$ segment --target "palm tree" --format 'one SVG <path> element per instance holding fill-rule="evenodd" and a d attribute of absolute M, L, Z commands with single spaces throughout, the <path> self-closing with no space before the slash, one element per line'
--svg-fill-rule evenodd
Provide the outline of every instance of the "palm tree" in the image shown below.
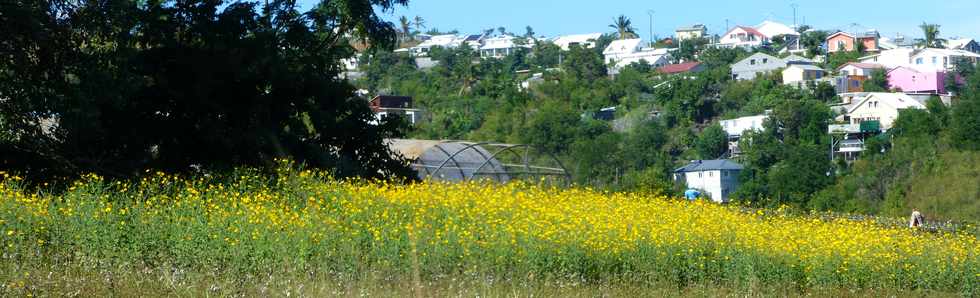
<path fill-rule="evenodd" d="M 405 16 L 401 16 L 399 19 L 400 25 L 404 39 L 408 39 L 411 36 L 409 31 L 411 30 L 411 23 L 409 19 Z"/>
<path fill-rule="evenodd" d="M 417 16 L 414 17 L 414 24 L 416 28 L 417 31 L 421 32 L 421 28 L 425 28 L 425 21 L 422 17 L 417 15 Z"/>
<path fill-rule="evenodd" d="M 933 24 L 929 24 L 924 22 L 918 27 L 923 30 L 924 39 L 918 44 L 923 47 L 927 47 L 944 48 L 943 44 L 947 41 L 946 40 L 938 37 L 940 33 L 939 29 L 941 25 Z"/>
<path fill-rule="evenodd" d="M 624 15 L 621 15 L 614 19 L 614 23 L 608 26 L 617 30 L 618 36 L 621 39 L 635 38 L 637 35 L 634 27 L 633 27 L 630 19 Z"/>

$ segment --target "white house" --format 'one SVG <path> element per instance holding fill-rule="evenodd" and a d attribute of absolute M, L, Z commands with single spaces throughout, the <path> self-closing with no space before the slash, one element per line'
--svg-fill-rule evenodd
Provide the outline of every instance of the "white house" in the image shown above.
<path fill-rule="evenodd" d="M 743 166 L 730 160 L 720 159 L 722 160 L 696 160 L 674 171 L 676 180 L 685 182 L 687 188 L 692 189 L 697 189 L 708 195 L 713 201 L 721 203 L 729 201 L 730 194 L 736 191 L 739 186 L 738 176 L 743 169 Z"/>
<path fill-rule="evenodd" d="M 485 38 L 483 46 L 479 48 L 481 58 L 502 58 L 511 54 L 519 48 L 529 48 L 533 47 L 533 40 L 527 38 L 525 43 L 521 44 L 516 37 L 508 35 L 504 35 L 486 39 Z"/>
<path fill-rule="evenodd" d="M 612 65 L 608 72 L 614 74 L 618 73 L 620 69 L 630 64 L 645 61 L 653 67 L 661 67 L 670 63 L 671 57 L 668 49 L 664 49 L 642 48 L 642 39 L 626 39 L 614 41 L 604 49 L 603 53 L 606 63 Z"/>
<path fill-rule="evenodd" d="M 447 34 L 445 35 L 438 35 L 432 36 L 428 39 L 417 45 L 409 49 L 410 54 L 414 56 L 427 56 L 432 47 L 455 48 L 458 44 L 459 37 L 453 34 Z"/>
<path fill-rule="evenodd" d="M 927 48 L 923 49 L 900 48 L 889 50 L 885 50 L 878 54 L 864 57 L 859 60 L 863 63 L 873 63 L 882 65 L 890 69 L 901 67 L 906 67 L 925 72 L 944 72 L 954 69 L 957 61 L 964 60 L 973 63 L 980 61 L 980 54 L 973 53 L 965 50 L 947 49 Z"/>
<path fill-rule="evenodd" d="M 769 37 L 754 28 L 745 26 L 736 26 L 721 36 L 718 45 L 719 46 L 731 48 L 739 47 L 748 48 L 757 47 L 767 43 Z"/>
<path fill-rule="evenodd" d="M 678 41 L 682 41 L 684 40 L 702 38 L 707 36 L 707 27 L 702 24 L 696 24 L 689 27 L 681 27 L 675 30 L 675 36 Z"/>
<path fill-rule="evenodd" d="M 957 62 L 963 60 L 975 65 L 980 59 L 980 54 L 962 50 L 927 48 L 917 51 L 911 57 L 912 68 L 921 71 L 945 71 L 954 70 Z"/>
<path fill-rule="evenodd" d="M 879 121 L 881 129 L 884 130 L 891 128 L 900 111 L 907 109 L 926 109 L 925 105 L 918 100 L 904 93 L 883 93 L 873 92 L 867 94 L 865 97 L 848 109 L 846 114 L 842 115 L 843 120 L 847 121 L 852 124 L 859 124 L 865 121 Z"/>
<path fill-rule="evenodd" d="M 746 132 L 754 130 L 759 131 L 764 131 L 763 123 L 770 117 L 767 115 L 757 115 L 755 116 L 750 116 L 726 120 L 721 120 L 720 123 L 721 127 L 725 130 L 729 137 L 739 137 Z"/>
<path fill-rule="evenodd" d="M 974 53 L 980 53 L 980 45 L 974 39 L 968 38 L 963 39 L 951 39 L 946 42 L 946 49 L 963 50 L 968 51 Z"/>
<path fill-rule="evenodd" d="M 764 131 L 764 122 L 770 117 L 767 115 L 757 115 L 725 120 L 721 120 L 719 124 L 725 131 L 728 136 L 728 142 L 729 152 L 731 156 L 737 156 L 741 154 L 738 144 L 743 134 L 749 131 Z"/>
<path fill-rule="evenodd" d="M 804 89 L 806 82 L 818 80 L 824 77 L 824 71 L 822 68 L 809 64 L 790 64 L 782 71 L 783 83 L 787 85 L 793 85 Z"/>
<path fill-rule="evenodd" d="M 580 46 L 584 48 L 594 48 L 596 45 L 596 41 L 603 35 L 600 33 L 592 33 L 588 34 L 583 34 L 560 36 L 553 39 L 552 42 L 563 50 L 567 51 L 571 46 L 576 45 Z"/>
<path fill-rule="evenodd" d="M 858 76 L 871 77 L 872 73 L 877 69 L 886 69 L 883 65 L 872 63 L 862 63 L 850 62 L 838 67 L 837 71 L 840 75 L 847 76 Z"/>
<path fill-rule="evenodd" d="M 732 64 L 731 69 L 732 78 L 739 80 L 752 80 L 761 74 L 774 71 L 792 65 L 813 64 L 813 61 L 800 56 L 792 55 L 785 58 L 780 58 L 760 52 L 752 55 Z"/>
<path fill-rule="evenodd" d="M 751 48 L 761 46 L 769 43 L 773 37 L 780 36 L 785 36 L 785 40 L 790 50 L 795 50 L 798 46 L 798 42 L 800 34 L 787 25 L 776 22 L 769 21 L 766 21 L 754 27 L 742 26 L 737 26 L 731 29 L 723 35 L 721 37 L 717 46 L 732 48 L 736 47 Z"/>
<path fill-rule="evenodd" d="M 799 36 L 800 34 L 790 26 L 780 23 L 767 20 L 756 26 L 754 28 L 769 38 L 782 35 L 793 36 Z"/>

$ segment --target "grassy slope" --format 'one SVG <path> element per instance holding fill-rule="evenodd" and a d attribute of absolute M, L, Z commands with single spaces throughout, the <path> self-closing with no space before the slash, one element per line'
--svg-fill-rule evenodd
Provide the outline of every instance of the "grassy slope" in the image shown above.
<path fill-rule="evenodd" d="M 918 207 L 924 213 L 929 216 L 965 221 L 980 221 L 980 152 L 946 151 L 939 154 L 938 159 L 939 165 L 927 171 L 915 173 L 909 179 L 906 194 L 907 204 L 912 207 Z"/>

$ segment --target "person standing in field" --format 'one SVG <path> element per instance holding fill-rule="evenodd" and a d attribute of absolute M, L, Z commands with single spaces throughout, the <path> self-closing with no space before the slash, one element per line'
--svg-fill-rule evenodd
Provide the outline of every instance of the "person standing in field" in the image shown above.
<path fill-rule="evenodd" d="M 923 223 L 924 219 L 922 215 L 917 209 L 918 208 L 913 208 L 913 210 L 912 214 L 910 218 L 910 222 L 909 224 L 910 228 L 916 228 L 920 227 Z"/>

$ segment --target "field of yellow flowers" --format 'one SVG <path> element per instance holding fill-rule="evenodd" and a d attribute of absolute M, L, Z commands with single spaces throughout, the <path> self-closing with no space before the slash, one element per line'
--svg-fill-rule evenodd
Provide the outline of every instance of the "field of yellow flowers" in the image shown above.
<path fill-rule="evenodd" d="M 699 283 L 745 284 L 757 282 L 792 285 L 801 288 L 928 289 L 977 295 L 980 291 L 980 244 L 975 235 L 964 233 L 936 233 L 884 227 L 871 222 L 843 220 L 827 221 L 777 212 L 748 211 L 735 207 L 626 193 L 607 193 L 584 188 L 556 188 L 529 183 L 438 183 L 392 184 L 384 182 L 338 181 L 315 171 L 282 170 L 266 176 L 255 171 L 241 170 L 225 176 L 192 178 L 156 173 L 132 183 L 110 182 L 90 174 L 56 192 L 26 191 L 19 178 L 0 172 L 0 244 L 3 248 L 2 262 L 13 264 L 42 260 L 54 263 L 93 264 L 138 264 L 143 267 L 182 270 L 219 270 L 233 274 L 269 274 L 285 268 L 306 272 L 351 273 L 368 270 L 398 276 L 480 275 L 504 278 L 551 277 L 589 281 L 617 279 L 646 280 L 681 285 Z M 16 273 L 6 275 L 0 290 L 24 286 Z"/>

